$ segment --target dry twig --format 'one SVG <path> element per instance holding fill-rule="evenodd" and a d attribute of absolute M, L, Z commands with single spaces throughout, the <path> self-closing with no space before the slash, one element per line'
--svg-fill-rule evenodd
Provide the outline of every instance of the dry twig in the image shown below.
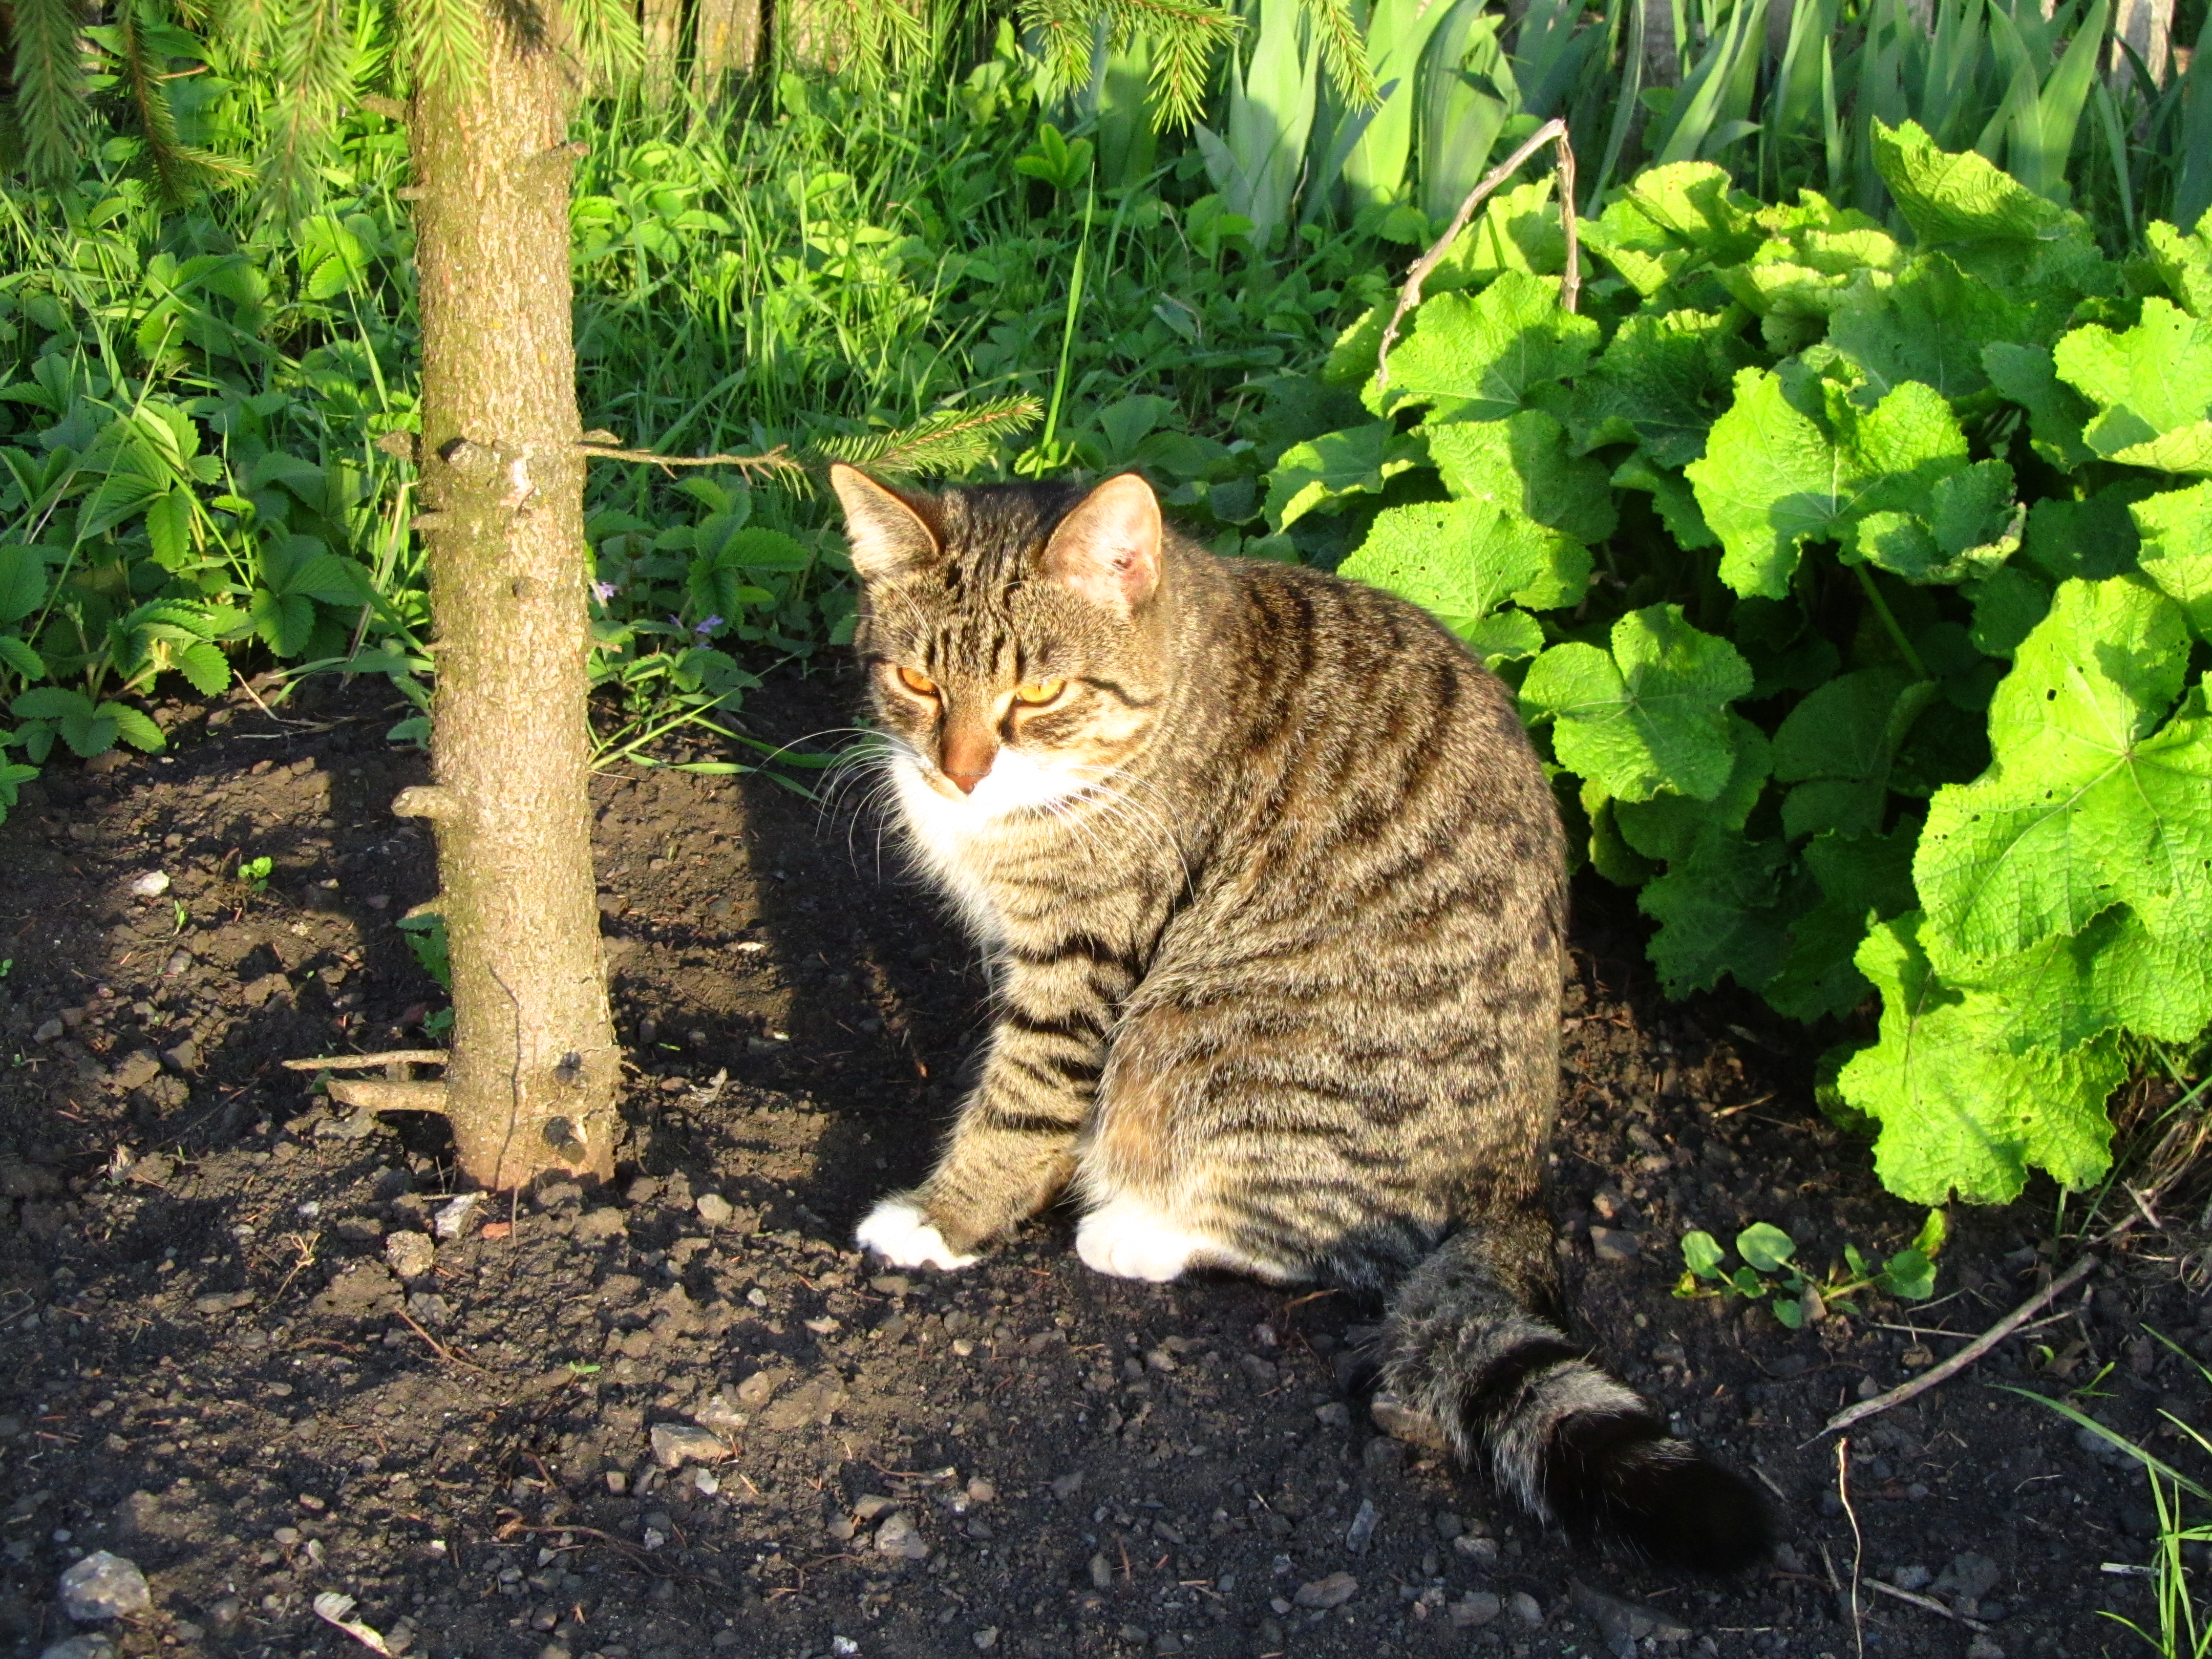
<path fill-rule="evenodd" d="M 667 471 L 680 467 L 730 466 L 749 474 L 804 471 L 803 466 L 781 445 L 764 453 L 750 455 L 722 454 L 698 457 L 667 456 L 647 450 L 622 447 L 614 443 L 592 441 L 600 437 L 612 438 L 611 434 L 593 434 L 574 447 L 586 456 L 655 465 Z"/>
<path fill-rule="evenodd" d="M 1462 202 L 1444 232 L 1410 270 L 1382 337 L 1377 356 L 1377 387 L 1387 388 L 1389 382 L 1388 356 L 1404 315 L 1420 302 L 1422 285 L 1463 229 L 1477 207 L 1547 143 L 1556 144 L 1559 202 L 1565 246 L 1565 268 L 1561 278 L 1560 304 L 1566 312 L 1576 312 L 1579 290 L 1579 240 L 1574 199 L 1576 179 L 1574 158 L 1565 122 L 1554 117 L 1541 126 L 1478 183 Z"/>
<path fill-rule="evenodd" d="M 404 1049 L 368 1054 L 286 1060 L 282 1064 L 285 1068 L 299 1071 L 368 1069 L 394 1064 L 443 1064 L 449 1059 L 447 1050 Z"/>
<path fill-rule="evenodd" d="M 1868 1578 L 1863 1581 L 1867 1588 L 1964 1625 L 1978 1632 L 1986 1632 L 1990 1627 L 1986 1623 L 1956 1612 L 1935 1598 L 1905 1590 L 1876 1579 Z"/>

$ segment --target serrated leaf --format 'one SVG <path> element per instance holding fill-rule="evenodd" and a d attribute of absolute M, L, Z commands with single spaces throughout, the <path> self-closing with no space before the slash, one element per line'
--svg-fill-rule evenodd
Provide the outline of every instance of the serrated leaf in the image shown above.
<path fill-rule="evenodd" d="M 288 576 L 281 591 L 289 595 L 298 595 L 340 605 L 356 605 L 368 602 L 373 593 L 366 570 L 356 562 L 325 552 L 313 555 L 297 566 Z"/>
<path fill-rule="evenodd" d="M 2182 607 L 2198 638 L 2212 641 L 2212 481 L 2182 490 L 2163 493 L 2134 503 L 2130 511 L 2142 540 L 2138 557 L 2142 571 Z"/>
<path fill-rule="evenodd" d="M 1796 706 L 1777 730 L 1772 754 L 1777 781 L 1796 786 L 1784 799 L 1784 831 L 1790 839 L 1826 830 L 1869 836 L 1881 829 L 1891 763 L 1912 725 L 1941 690 L 1934 680 L 1917 680 L 1903 668 L 1883 666 L 1846 673 L 1815 689 Z"/>
<path fill-rule="evenodd" d="M 216 696 L 228 688 L 231 678 L 230 665 L 218 647 L 204 640 L 186 646 L 173 654 L 173 665 L 203 696 Z"/>
<path fill-rule="evenodd" d="M 113 749 L 120 730 L 120 723 L 111 712 L 119 706 L 106 702 L 95 710 L 72 712 L 57 722 L 58 732 L 69 748 L 81 758 L 91 758 Z"/>
<path fill-rule="evenodd" d="M 1612 264 L 1647 299 L 1676 278 L 1703 266 L 1735 264 L 1752 257 L 1765 239 L 1748 199 L 1733 189 L 1727 171 L 1710 161 L 1682 161 L 1650 168 L 1638 174 L 1597 219 L 1582 225 L 1583 242 Z"/>
<path fill-rule="evenodd" d="M 1621 836 L 1632 849 L 1648 859 L 1671 860 L 1688 858 L 1701 831 L 1710 825 L 1731 832 L 1742 830 L 1771 771 L 1771 747 L 1765 734 L 1750 721 L 1731 710 L 1727 718 L 1734 756 L 1728 781 L 1710 802 L 1663 791 L 1644 801 L 1621 801 L 1614 804 L 1614 815 Z"/>
<path fill-rule="evenodd" d="M 2090 449 L 2108 459 L 2181 473 L 2212 474 L 2212 319 L 2196 319 L 2161 297 L 2146 297 L 2137 326 L 2120 333 L 2094 324 L 2074 330 L 2059 341 L 2053 353 L 2057 374 L 2095 404 L 2099 411 L 2084 429 L 2083 440 Z"/>
<path fill-rule="evenodd" d="M 143 711 L 111 700 L 98 705 L 97 718 L 112 723 L 116 734 L 122 740 L 146 752 L 154 752 L 165 746 L 165 737 L 158 725 Z"/>
<path fill-rule="evenodd" d="M 155 561 L 170 572 L 180 571 L 191 560 L 192 550 L 190 533 L 192 517 L 192 501 L 189 491 L 173 488 L 149 503 L 144 518 Z"/>
<path fill-rule="evenodd" d="M 1611 653 L 1577 641 L 1555 647 L 1538 659 L 1522 684 L 1521 699 L 1525 718 L 1554 721 L 1553 747 L 1560 763 L 1622 800 L 1646 800 L 1662 788 L 1709 801 L 1725 786 L 1734 765 L 1725 705 L 1750 690 L 1751 672 L 1735 647 L 1687 623 L 1679 605 L 1653 605 L 1620 617 L 1611 629 Z"/>
<path fill-rule="evenodd" d="M 1266 509 L 1269 524 L 1279 533 L 1308 513 L 1328 507 L 1355 494 L 1379 494 L 1389 479 L 1419 464 L 1423 452 L 1419 441 L 1395 432 L 1388 422 L 1376 422 L 1324 434 L 1285 449 L 1269 476 Z"/>
<path fill-rule="evenodd" d="M 2033 193 L 1978 154 L 1945 152 L 1913 121 L 1892 129 L 1877 118 L 1871 125 L 1875 166 L 1923 247 L 1944 247 L 1972 274 L 1987 281 L 2039 282 L 2079 278 L 2103 262 L 2081 216 Z"/>
<path fill-rule="evenodd" d="M 1531 389 L 1574 374 L 1586 364 L 1597 346 L 1600 331 L 1595 320 L 1560 308 L 1556 281 L 1510 271 L 1477 295 L 1443 294 L 1424 302 L 1415 313 L 1414 330 L 1389 354 L 1389 386 L 1379 393 L 1371 383 L 1363 398 L 1375 413 L 1424 404 L 1438 405 L 1466 418 L 1499 419 L 1521 408 Z"/>
<path fill-rule="evenodd" d="M 0 626 L 15 623 L 35 611 L 45 600 L 48 585 L 47 567 L 39 550 L 21 545 L 0 547 Z"/>
<path fill-rule="evenodd" d="M 27 684 L 46 678 L 46 664 L 35 650 L 19 636 L 13 635 L 0 635 L 0 663 L 3 663 Z"/>
<path fill-rule="evenodd" d="M 1917 586 L 1948 586 L 1984 576 L 2002 565 L 2020 546 L 2026 514 L 2014 504 L 2012 468 L 2001 460 L 1987 459 L 1936 479 L 1919 512 L 1884 511 L 1867 514 L 1857 524 L 1844 562 L 1871 563 Z"/>
<path fill-rule="evenodd" d="M 1624 319 L 1599 359 L 1577 381 L 1568 408 L 1578 446 L 1585 450 L 1607 442 L 1636 441 L 1657 468 L 1679 469 L 1704 453 L 1708 431 L 1730 401 L 1733 375 L 1750 356 L 1735 321 L 1723 313 L 1683 310 L 1659 315 L 1639 312 Z"/>
<path fill-rule="evenodd" d="M 1624 460 L 1609 481 L 1617 488 L 1636 489 L 1650 494 L 1663 526 L 1679 547 L 1688 550 L 1719 545 L 1719 540 L 1705 520 L 1692 488 L 1678 472 L 1659 467 L 1641 449 Z"/>
<path fill-rule="evenodd" d="M 1454 495 L 1492 501 L 1505 512 L 1521 514 L 1586 544 L 1605 540 L 1618 525 L 1604 466 L 1596 461 L 1569 456 L 1565 429 L 1552 415 L 1540 410 L 1524 409 L 1502 420 L 1456 421 L 1427 424 L 1418 429 L 1446 487 Z M 1578 592 L 1550 604 L 1574 604 L 1582 597 Z"/>
<path fill-rule="evenodd" d="M 1385 588 L 1424 606 L 1462 635 L 1511 598 L 1528 603 L 1559 604 L 1553 595 L 1570 586 L 1577 568 L 1586 582 L 1589 556 L 1579 544 L 1485 500 L 1455 500 L 1386 508 L 1376 515 L 1361 546 L 1340 567 L 1340 574 Z"/>
<path fill-rule="evenodd" d="M 1838 1085 L 1848 1103 L 1881 1122 L 1875 1149 L 1876 1172 L 1889 1191 L 1911 1201 L 1942 1205 L 1955 1195 L 1972 1202 L 2007 1203 L 2021 1193 L 2031 1167 L 2045 1168 L 2063 1186 L 2075 1188 L 2094 1180 L 2109 1166 L 2112 1128 L 2102 1103 L 2127 1073 L 2124 1060 L 2107 1044 L 2061 1055 L 2042 1048 L 2014 1055 L 1991 1040 L 1990 998 L 1947 987 L 1938 979 L 1918 944 L 1922 917 L 1915 911 L 1875 928 L 1857 954 L 1856 964 L 1881 993 L 1883 1004 L 1878 1042 L 1852 1057 L 1839 1073 Z"/>
<path fill-rule="evenodd" d="M 280 658 L 295 657 L 305 648 L 314 623 L 313 602 L 304 595 L 276 592 L 266 588 L 255 588 L 249 598 L 247 610 L 258 635 Z"/>
<path fill-rule="evenodd" d="M 1638 907 L 1660 924 L 1647 949 L 1665 994 L 1674 998 L 1715 988 L 1725 975 L 1755 992 L 1771 978 L 1784 959 L 1784 918 L 1778 905 L 1790 860 L 1787 847 L 1778 841 L 1751 841 L 1737 834 L 1713 828 L 1700 835 L 1691 854 L 1641 887 Z"/>
<path fill-rule="evenodd" d="M 2164 726 L 2188 663 L 2181 610 L 2139 576 L 2095 583 L 2071 580 L 2059 587 L 2051 612 L 2023 643 L 1990 707 L 1992 766 L 1972 783 L 1943 787 L 1933 798 L 1915 864 L 1915 881 L 1941 950 L 1962 957 L 2011 956 L 2055 933 L 2075 933 L 2116 902 L 2130 904 L 2157 933 L 2212 930 L 2212 727 L 2198 690 Z"/>
<path fill-rule="evenodd" d="M 2108 1032 L 2126 1030 L 2157 1041 L 2186 1043 L 2212 1022 L 2212 961 L 2208 961 L 2202 938 L 2185 933 L 2164 938 L 2152 933 L 2130 908 L 2116 905 L 2074 935 L 2057 934 L 2020 954 L 1993 959 L 1977 959 L 1931 951 L 1931 958 L 1948 981 L 1990 993 L 1996 1003 L 1990 1015 L 1991 1036 L 2012 1053 L 2071 1050 Z"/>
<path fill-rule="evenodd" d="M 2156 492 L 2154 482 L 2137 477 L 2125 480 L 2081 499 L 2047 496 L 2033 503 L 2028 514 L 2020 556 L 2056 582 L 2074 577 L 2096 581 L 2137 569 L 2141 538 L 2129 509 L 2134 502 Z"/>
<path fill-rule="evenodd" d="M 1721 577 L 1737 593 L 1780 599 L 1786 592 L 1807 540 L 1844 538 L 1867 514 L 1885 510 L 1923 510 L 1936 481 L 1966 466 L 1966 441 L 1946 401 L 1933 389 L 1912 381 L 1896 387 L 1870 411 L 1859 411 L 1840 398 L 1830 398 L 1825 421 L 1817 422 L 1793 404 L 1780 375 L 1753 368 L 1738 374 L 1735 402 L 1711 429 L 1705 456 L 1686 469 L 1705 519 L 1723 544 Z"/>
<path fill-rule="evenodd" d="M 89 718 L 94 710 L 91 700 L 80 691 L 70 687 L 40 686 L 21 692 L 9 703 L 10 713 L 19 719 L 55 720 L 73 718 Z"/>

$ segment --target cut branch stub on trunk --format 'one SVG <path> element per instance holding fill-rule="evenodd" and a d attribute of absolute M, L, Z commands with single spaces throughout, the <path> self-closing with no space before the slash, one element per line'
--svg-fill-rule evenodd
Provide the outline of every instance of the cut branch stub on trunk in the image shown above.
<path fill-rule="evenodd" d="M 507 13 L 488 9 L 481 74 L 420 84 L 406 123 L 415 175 L 422 359 L 421 477 L 439 672 L 433 709 L 433 786 L 405 791 L 393 806 L 434 826 L 456 1019 L 442 1101 L 465 1176 L 494 1190 L 515 1187 L 550 1169 L 603 1179 L 611 1175 L 618 1056 L 608 1003 L 590 845 L 583 470 L 571 326 L 568 114 L 578 82 L 553 30 L 526 37 Z"/>

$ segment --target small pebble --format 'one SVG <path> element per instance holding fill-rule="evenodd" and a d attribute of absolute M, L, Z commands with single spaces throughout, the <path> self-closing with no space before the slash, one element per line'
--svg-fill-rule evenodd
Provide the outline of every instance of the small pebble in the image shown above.
<path fill-rule="evenodd" d="M 1321 1609 L 1334 1608 L 1351 1600 L 1358 1590 L 1358 1580 L 1348 1572 L 1339 1571 L 1302 1585 L 1291 1599 L 1300 1607 Z"/>
<path fill-rule="evenodd" d="M 59 1590 L 64 1612 L 78 1623 L 93 1623 L 125 1617 L 146 1610 L 151 1604 L 150 1590 L 144 1575 L 134 1562 L 101 1549 L 82 1557 L 61 1575 Z"/>
<path fill-rule="evenodd" d="M 167 891 L 171 885 L 171 878 L 166 871 L 156 870 L 140 874 L 130 882 L 128 890 L 134 896 L 144 898 L 156 897 Z"/>
<path fill-rule="evenodd" d="M 717 1194 L 708 1193 L 700 1195 L 695 1201 L 695 1208 L 701 1219 L 710 1228 L 718 1228 L 728 1224 L 734 1213 L 733 1207 L 727 1200 Z"/>
<path fill-rule="evenodd" d="M 1474 1627 L 1487 1625 L 1498 1618 L 1504 1607 L 1499 1596 L 1490 1591 L 1468 1592 L 1458 1601 L 1450 1604 L 1449 1610 L 1450 1620 L 1455 1628 Z"/>
<path fill-rule="evenodd" d="M 1540 1627 L 1544 1621 L 1544 1614 L 1540 1605 L 1533 1595 L 1525 1591 L 1514 1591 L 1506 1604 L 1516 1616 L 1525 1625 L 1531 1628 Z"/>

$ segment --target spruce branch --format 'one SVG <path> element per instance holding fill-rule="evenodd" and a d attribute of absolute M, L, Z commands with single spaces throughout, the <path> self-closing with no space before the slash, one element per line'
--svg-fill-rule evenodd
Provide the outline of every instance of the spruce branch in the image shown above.
<path fill-rule="evenodd" d="M 567 0 L 564 9 L 578 57 L 599 82 L 612 88 L 629 82 L 642 70 L 646 61 L 645 40 L 635 8 L 622 0 Z"/>
<path fill-rule="evenodd" d="M 333 134 L 339 110 L 352 81 L 354 42 L 345 0 L 302 0 L 288 18 L 268 18 L 264 25 L 277 50 L 279 102 L 262 175 L 263 208 L 289 221 L 307 212 L 315 194 L 315 167 Z"/>
<path fill-rule="evenodd" d="M 82 156 L 86 129 L 85 88 L 80 30 L 85 20 L 79 0 L 15 0 L 10 20 L 15 46 L 14 64 L 15 107 L 28 170 L 39 179 L 57 182 L 72 176 Z"/>
<path fill-rule="evenodd" d="M 1018 394 L 933 411 L 908 427 L 893 431 L 828 438 L 811 447 L 810 455 L 823 461 L 837 460 L 888 474 L 956 471 L 975 466 L 988 459 L 998 439 L 1034 425 L 1043 411 L 1035 397 Z"/>
<path fill-rule="evenodd" d="M 178 209 L 215 185 L 246 177 L 245 169 L 210 152 L 181 143 L 166 88 L 166 71 L 145 31 L 166 21 L 161 0 L 128 0 L 115 11 L 120 79 L 141 131 L 146 162 L 162 207 Z"/>
<path fill-rule="evenodd" d="M 480 7 L 471 0 L 398 0 L 400 60 L 417 85 L 455 91 L 479 77 L 483 72 L 485 48 Z"/>
<path fill-rule="evenodd" d="M 1049 96 L 1066 95 L 1088 81 L 1096 33 L 1103 23 L 1109 45 L 1118 50 L 1141 34 L 1152 44 L 1152 95 L 1153 126 L 1159 131 L 1187 131 L 1199 118 L 1216 52 L 1233 42 L 1243 27 L 1240 18 L 1224 4 L 1211 0 L 1021 0 L 1020 23 L 1042 46 L 1044 88 Z M 1310 3 L 1344 6 L 1345 0 L 1310 0 Z"/>
<path fill-rule="evenodd" d="M 1381 94 L 1374 77 L 1364 36 L 1348 0 L 1305 0 L 1305 12 L 1320 43 L 1325 65 L 1340 98 L 1353 112 L 1370 110 L 1381 103 Z"/>

